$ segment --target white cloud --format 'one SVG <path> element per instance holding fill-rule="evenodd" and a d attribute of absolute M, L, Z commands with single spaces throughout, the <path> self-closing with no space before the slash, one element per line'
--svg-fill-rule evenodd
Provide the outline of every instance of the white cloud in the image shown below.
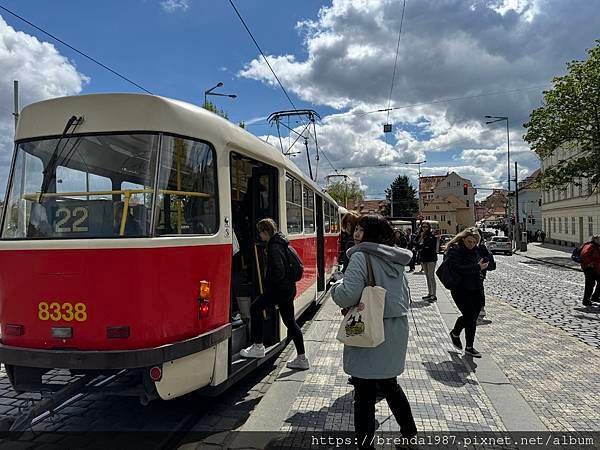
<path fill-rule="evenodd" d="M 33 102 L 49 98 L 77 94 L 82 90 L 82 86 L 90 80 L 79 72 L 67 58 L 59 53 L 51 43 L 40 42 L 37 38 L 22 32 L 18 32 L 7 24 L 0 15 L 0 87 L 0 88 L 0 197 L 3 197 L 12 154 L 14 126 L 14 119 L 12 115 L 13 95 L 13 80 L 19 81 L 21 107 Z"/>
<path fill-rule="evenodd" d="M 402 4 L 396 0 L 332 0 L 331 5 L 321 8 L 317 17 L 298 22 L 297 27 L 303 38 L 306 56 L 287 54 L 266 56 L 286 88 L 305 101 L 338 109 L 349 108 L 348 112 L 323 118 L 319 140 L 336 167 L 410 161 L 451 150 L 461 155 L 455 160 L 449 157 L 445 165 L 428 163 L 422 170 L 428 174 L 440 174 L 453 167 L 477 177 L 474 182 L 499 183 L 507 178 L 506 134 L 501 124 L 486 126 L 483 115 L 509 116 L 511 129 L 511 152 L 521 165 L 533 171 L 538 163 L 521 138 L 524 131 L 522 127 L 532 109 L 540 105 L 542 90 L 548 86 L 553 76 L 564 73 L 567 60 L 585 58 L 585 49 L 593 46 L 597 34 L 595 2 L 552 0 L 423 0 L 407 2 L 391 106 L 419 105 L 396 110 L 390 116 L 398 142 L 386 143 L 381 128 L 386 119 L 386 113 L 359 115 L 387 106 Z M 279 89 L 265 62 L 257 57 L 243 66 L 237 76 L 256 80 Z M 360 175 L 366 184 L 390 182 L 395 175 L 381 168 L 365 168 Z"/>
<path fill-rule="evenodd" d="M 166 11 L 170 13 L 178 11 L 178 10 L 185 11 L 189 8 L 190 4 L 190 0 L 162 0 L 160 3 L 161 7 Z"/>

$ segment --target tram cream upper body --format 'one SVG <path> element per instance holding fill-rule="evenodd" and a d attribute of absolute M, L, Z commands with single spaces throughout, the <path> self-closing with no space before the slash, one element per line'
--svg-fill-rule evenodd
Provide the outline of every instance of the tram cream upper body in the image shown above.
<path fill-rule="evenodd" d="M 20 116 L 16 133 L 16 141 L 47 137 L 61 136 L 70 116 L 83 117 L 83 122 L 76 128 L 76 134 L 139 132 L 164 132 L 207 141 L 216 148 L 219 184 L 220 220 L 222 225 L 224 216 L 231 216 L 229 209 L 229 151 L 235 151 L 285 170 L 298 178 L 325 198 L 335 203 L 331 197 L 321 190 L 319 186 L 303 174 L 294 163 L 282 155 L 279 150 L 229 121 L 198 106 L 181 101 L 145 94 L 116 93 L 112 94 L 95 94 L 57 98 L 31 104 L 24 108 Z M 79 239 L 44 241 L 26 241 L 0 242 L 0 249 L 73 248 L 159 247 L 168 246 L 199 245 L 211 243 L 231 243 L 231 236 L 226 238 L 221 225 L 217 234 L 213 236 L 173 236 L 154 238 L 120 239 Z M 280 198 L 280 204 L 286 200 Z"/>

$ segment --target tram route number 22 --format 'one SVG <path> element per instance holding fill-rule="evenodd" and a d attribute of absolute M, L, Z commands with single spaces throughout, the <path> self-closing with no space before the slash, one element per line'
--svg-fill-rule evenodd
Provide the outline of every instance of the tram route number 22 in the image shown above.
<path fill-rule="evenodd" d="M 45 302 L 40 302 L 38 305 L 38 318 L 43 321 L 51 320 L 56 322 L 61 320 L 69 322 L 74 320 L 79 322 L 83 322 L 87 320 L 87 316 L 86 305 L 83 303 L 77 303 L 73 304 L 68 302 L 64 303 L 52 302 L 51 303 Z"/>

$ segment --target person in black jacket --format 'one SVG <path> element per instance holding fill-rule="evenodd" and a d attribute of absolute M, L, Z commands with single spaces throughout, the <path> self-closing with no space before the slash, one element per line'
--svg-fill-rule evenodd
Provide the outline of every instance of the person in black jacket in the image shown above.
<path fill-rule="evenodd" d="M 306 357 L 302 332 L 295 319 L 293 302 L 296 295 L 296 284 L 289 279 L 288 249 L 289 241 L 282 233 L 277 230 L 277 225 L 273 219 L 265 218 L 258 222 L 257 229 L 262 240 L 267 242 L 267 258 L 266 273 L 263 284 L 263 293 L 252 305 L 254 312 L 259 315 L 252 330 L 253 345 L 240 351 L 240 356 L 248 358 L 261 358 L 265 356 L 263 329 L 264 316 L 262 310 L 277 303 L 282 320 L 288 331 L 288 337 L 292 339 L 296 347 L 297 357 L 286 364 L 288 368 L 306 371 L 309 367 L 309 362 Z"/>
<path fill-rule="evenodd" d="M 340 241 L 340 253 L 338 261 L 343 267 L 341 272 L 345 272 L 349 262 L 349 259 L 346 252 L 355 245 L 353 236 L 356 226 L 360 217 L 359 214 L 354 211 L 348 211 L 342 218 L 341 222 L 342 234 Z"/>
<path fill-rule="evenodd" d="M 412 228 L 407 228 L 405 234 L 405 236 L 407 240 L 407 249 L 413 252 L 413 256 L 409 264 L 409 272 L 414 272 L 415 268 L 416 261 L 416 257 L 417 253 L 415 249 L 415 236 L 412 232 Z"/>
<path fill-rule="evenodd" d="M 423 222 L 416 240 L 416 248 L 419 252 L 422 270 L 425 272 L 428 290 L 428 295 L 421 298 L 432 303 L 437 301 L 436 290 L 435 270 L 438 256 L 437 255 L 437 238 L 432 232 L 430 223 Z"/>
<path fill-rule="evenodd" d="M 486 246 L 481 229 L 478 229 L 478 233 L 480 237 L 480 241 L 477 247 L 478 254 L 480 259 L 483 258 L 488 260 L 488 265 L 487 269 L 481 271 L 482 285 L 482 296 L 483 304 L 478 316 L 478 324 L 482 324 L 485 316 L 486 316 L 485 303 L 485 299 L 484 282 L 486 278 L 488 271 L 492 271 L 496 269 L 496 263 L 492 253 L 490 253 Z"/>
<path fill-rule="evenodd" d="M 478 316 L 483 303 L 483 283 L 481 272 L 487 270 L 489 262 L 479 254 L 478 249 L 480 238 L 477 228 L 467 228 L 454 237 L 447 245 L 446 256 L 448 266 L 457 276 L 460 280 L 459 285 L 451 291 L 451 295 L 462 315 L 457 319 L 453 329 L 450 333 L 450 337 L 454 346 L 459 349 L 463 349 L 460 334 L 464 328 L 466 339 L 465 353 L 475 357 L 481 357 L 481 353 L 474 348 L 474 343 Z"/>

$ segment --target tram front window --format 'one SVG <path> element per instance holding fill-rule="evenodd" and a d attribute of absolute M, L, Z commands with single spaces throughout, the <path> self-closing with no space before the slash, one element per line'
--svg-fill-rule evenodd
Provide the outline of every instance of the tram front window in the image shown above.
<path fill-rule="evenodd" d="M 124 134 L 118 135 L 75 136 L 52 139 L 37 140 L 19 143 L 8 193 L 2 239 L 43 239 L 150 236 L 150 215 L 153 199 L 155 170 L 159 136 L 150 134 Z"/>

